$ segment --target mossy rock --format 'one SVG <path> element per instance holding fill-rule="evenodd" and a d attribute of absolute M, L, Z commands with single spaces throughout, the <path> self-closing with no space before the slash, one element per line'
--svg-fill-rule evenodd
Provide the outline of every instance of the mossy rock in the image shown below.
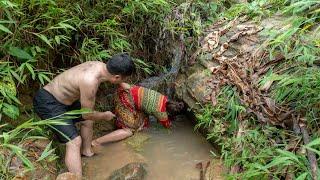
<path fill-rule="evenodd" d="M 149 140 L 150 136 L 146 134 L 138 132 L 136 133 L 132 136 L 125 140 L 125 143 L 129 146 L 134 150 L 139 152 L 142 151 L 143 151 L 143 147 L 145 143 Z"/>
<path fill-rule="evenodd" d="M 133 162 L 135 163 L 130 163 L 119 169 L 114 171 L 108 179 L 109 180 L 144 180 L 147 173 L 146 169 L 146 165 L 147 164 L 143 163 Z"/>
<path fill-rule="evenodd" d="M 64 173 L 63 173 L 59 175 L 56 179 L 57 180 L 81 180 L 81 178 L 80 178 L 76 175 L 72 173 L 68 172 Z"/>

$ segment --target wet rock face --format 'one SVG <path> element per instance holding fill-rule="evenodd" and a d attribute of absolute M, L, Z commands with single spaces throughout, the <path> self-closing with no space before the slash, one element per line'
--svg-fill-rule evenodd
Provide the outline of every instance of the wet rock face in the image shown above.
<path fill-rule="evenodd" d="M 210 76 L 208 76 L 205 70 L 201 67 L 197 67 L 197 72 L 193 73 L 188 76 L 179 76 L 176 82 L 176 94 L 178 98 L 183 100 L 192 110 L 197 111 L 201 109 L 201 107 L 198 103 L 202 104 L 206 103 L 206 101 L 205 97 L 209 95 L 208 93 L 210 93 L 210 89 L 207 85 L 207 81 L 209 80 Z"/>
<path fill-rule="evenodd" d="M 144 163 L 140 163 L 134 162 L 136 163 L 130 163 L 123 167 L 119 169 L 114 171 L 108 179 L 109 180 L 144 180 L 147 173 L 146 168 L 146 164 Z"/>
<path fill-rule="evenodd" d="M 184 46 L 180 43 L 183 43 L 179 41 L 177 41 L 173 43 L 172 42 L 171 47 L 167 48 L 171 50 L 167 53 L 172 54 L 171 66 L 169 71 L 165 73 L 142 80 L 138 85 L 141 86 L 158 91 L 159 92 L 166 95 L 171 99 L 173 98 L 174 91 L 173 84 L 181 67 L 182 61 L 184 58 Z"/>
<path fill-rule="evenodd" d="M 213 160 L 205 162 L 201 162 L 197 164 L 196 163 L 196 168 L 199 169 L 199 180 L 222 180 L 225 178 L 222 176 L 222 172 L 226 172 L 221 162 L 217 162 L 216 160 Z"/>

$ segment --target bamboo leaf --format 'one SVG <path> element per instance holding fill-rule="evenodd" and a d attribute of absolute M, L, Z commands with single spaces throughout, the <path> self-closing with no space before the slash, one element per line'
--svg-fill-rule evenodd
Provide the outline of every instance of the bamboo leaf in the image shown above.
<path fill-rule="evenodd" d="M 20 105 L 21 105 L 21 103 L 17 97 L 15 95 L 8 93 L 7 96 L 16 103 Z"/>
<path fill-rule="evenodd" d="M 59 36 L 55 36 L 55 40 L 58 45 L 60 45 L 60 40 Z"/>
<path fill-rule="evenodd" d="M 60 22 L 59 24 L 62 28 L 75 30 L 76 32 L 76 29 L 72 26 L 66 23 Z"/>
<path fill-rule="evenodd" d="M 38 162 L 44 159 L 53 153 L 55 149 L 51 149 L 52 140 L 46 147 L 44 151 L 43 151 L 41 155 L 37 161 Z"/>
<path fill-rule="evenodd" d="M 320 155 L 320 151 L 316 149 L 309 147 L 307 147 L 305 148 L 316 153 L 319 155 Z"/>
<path fill-rule="evenodd" d="M 32 59 L 32 56 L 30 54 L 23 50 L 17 47 L 10 47 L 8 53 L 13 56 L 23 59 L 27 59 L 28 60 Z"/>
<path fill-rule="evenodd" d="M 298 180 L 303 180 L 307 179 L 307 177 L 308 173 L 306 172 L 302 174 L 295 179 Z"/>
<path fill-rule="evenodd" d="M 45 84 L 42 76 L 41 77 L 39 73 L 38 75 L 38 78 L 41 84 L 44 85 Z"/>
<path fill-rule="evenodd" d="M 12 34 L 13 34 L 10 30 L 1 24 L 0 25 L 0 30 L 7 33 Z"/>
<path fill-rule="evenodd" d="M 45 84 L 44 81 L 45 80 L 48 82 L 52 81 L 50 79 L 50 78 L 43 73 L 39 73 L 38 76 L 39 79 L 43 85 Z"/>
<path fill-rule="evenodd" d="M 294 153 L 288 151 L 280 150 L 282 149 L 277 149 L 277 153 L 278 152 L 284 156 L 285 157 L 287 157 L 292 158 L 290 159 L 297 161 L 295 162 L 299 162 L 299 161 L 297 157 Z"/>
<path fill-rule="evenodd" d="M 4 146 L 10 148 L 22 161 L 28 168 L 33 169 L 34 169 L 34 165 L 32 163 L 27 157 L 22 154 L 23 151 L 25 151 L 21 148 L 17 146 L 10 144 L 4 144 Z"/>
<path fill-rule="evenodd" d="M 142 8 L 143 8 L 146 13 L 150 12 L 149 11 L 145 4 L 143 3 L 140 4 Z"/>
<path fill-rule="evenodd" d="M 2 20 L 0 20 L 0 23 L 3 24 L 16 23 L 16 21 Z"/>
<path fill-rule="evenodd" d="M 49 46 L 52 48 L 53 48 L 53 47 L 48 39 L 45 35 L 41 34 L 34 34 L 37 36 Z"/>
<path fill-rule="evenodd" d="M 3 105 L 2 112 L 9 117 L 13 119 L 17 119 L 17 117 L 18 117 L 20 113 L 19 114 L 19 109 L 15 106 L 10 104 L 4 103 Z"/>
<path fill-rule="evenodd" d="M 310 146 L 320 145 L 320 138 L 318 138 L 314 140 L 307 144 L 306 147 L 312 147 Z"/>
<path fill-rule="evenodd" d="M 9 142 L 10 141 L 10 137 L 8 133 L 7 132 L 3 132 L 2 135 L 4 145 L 5 144 Z"/>
<path fill-rule="evenodd" d="M 25 64 L 27 68 L 32 75 L 32 79 L 35 80 L 35 76 L 36 76 L 34 71 L 32 65 L 31 65 L 28 63 Z"/>
<path fill-rule="evenodd" d="M 38 139 L 36 140 L 42 139 L 47 140 L 47 138 L 42 136 L 29 136 L 25 138 L 25 140 L 32 139 Z"/>
<path fill-rule="evenodd" d="M 20 77 L 15 71 L 11 70 L 10 71 L 11 75 L 17 80 L 21 83 L 23 83 L 23 81 Z"/>
<path fill-rule="evenodd" d="M 289 165 L 294 163 L 292 162 L 290 157 L 277 157 L 279 158 L 274 159 L 268 164 L 264 167 L 264 168 L 268 169 L 274 167 L 274 166 L 285 165 Z"/>
<path fill-rule="evenodd" d="M 83 108 L 79 110 L 73 110 L 65 113 L 65 115 L 78 115 L 92 112 L 92 110 L 85 108 Z"/>
<path fill-rule="evenodd" d="M 30 73 L 31 73 L 33 81 L 35 79 L 36 75 L 34 72 L 32 65 L 28 63 L 26 63 L 26 66 Z"/>

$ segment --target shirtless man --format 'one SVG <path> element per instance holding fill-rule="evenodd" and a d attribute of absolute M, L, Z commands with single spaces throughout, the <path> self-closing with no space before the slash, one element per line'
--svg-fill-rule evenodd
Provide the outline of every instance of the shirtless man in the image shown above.
<path fill-rule="evenodd" d="M 50 82 L 37 92 L 34 98 L 34 109 L 41 119 L 46 119 L 58 116 L 70 110 L 83 108 L 94 109 L 96 93 L 101 82 L 109 82 L 115 84 L 121 83 L 125 78 L 133 73 L 135 67 L 133 62 L 127 54 L 119 54 L 114 56 L 106 63 L 97 61 L 85 62 L 61 73 Z M 81 155 L 92 157 L 93 153 L 91 148 L 93 121 L 100 120 L 110 120 L 115 116 L 111 111 L 102 112 L 92 111 L 92 113 L 82 115 L 82 119 L 65 120 L 69 124 L 65 125 L 53 126 L 55 134 L 56 134 L 61 142 L 66 143 L 65 163 L 69 171 L 78 175 L 78 176 L 82 176 Z M 80 137 L 75 126 L 75 122 L 81 122 L 81 126 Z"/>

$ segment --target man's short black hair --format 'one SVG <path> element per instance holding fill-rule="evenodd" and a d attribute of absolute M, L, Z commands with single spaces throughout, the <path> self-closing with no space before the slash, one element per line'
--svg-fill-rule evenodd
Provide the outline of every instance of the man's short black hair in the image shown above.
<path fill-rule="evenodd" d="M 126 53 L 120 53 L 122 54 L 117 54 L 111 57 L 106 64 L 108 72 L 114 75 L 130 76 L 135 70 L 135 66 L 133 61 L 131 57 Z"/>

